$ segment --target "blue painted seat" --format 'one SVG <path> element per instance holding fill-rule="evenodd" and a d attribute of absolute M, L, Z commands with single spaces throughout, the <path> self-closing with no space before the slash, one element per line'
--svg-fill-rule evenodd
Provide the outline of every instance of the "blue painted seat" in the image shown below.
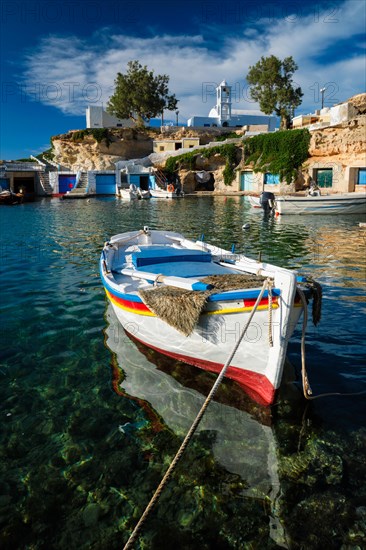
<path fill-rule="evenodd" d="M 150 273 L 159 274 L 163 274 L 166 276 L 175 276 L 189 278 L 194 278 L 203 277 L 211 275 L 218 275 L 232 273 L 234 272 L 227 268 L 212 262 L 188 261 L 170 261 L 166 263 L 159 263 L 149 264 L 145 270 L 146 265 L 136 269 L 143 271 L 147 271 Z"/>
<path fill-rule="evenodd" d="M 197 250 L 182 249 L 160 246 L 155 247 L 151 246 L 152 247 L 142 248 L 140 251 L 132 253 L 132 263 L 136 269 L 141 269 L 148 266 L 159 264 L 166 264 L 180 262 L 210 263 L 212 258 L 211 253 L 209 252 Z"/>

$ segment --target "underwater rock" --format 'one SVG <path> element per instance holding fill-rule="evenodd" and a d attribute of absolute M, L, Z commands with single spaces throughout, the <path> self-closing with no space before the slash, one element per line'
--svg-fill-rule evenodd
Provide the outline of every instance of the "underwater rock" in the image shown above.
<path fill-rule="evenodd" d="M 83 511 L 82 515 L 84 523 L 86 527 L 91 527 L 97 523 L 101 514 L 102 510 L 100 506 L 96 503 L 92 503 L 87 505 Z"/>
<path fill-rule="evenodd" d="M 335 453 L 335 451 L 331 444 L 320 440 L 310 440 L 306 445 L 303 451 L 288 457 L 283 457 L 280 462 L 280 472 L 282 476 L 291 480 L 305 485 L 312 486 L 320 482 L 330 485 L 334 485 L 338 484 L 342 481 L 343 473 L 343 462 L 341 457 Z"/>
<path fill-rule="evenodd" d="M 352 518 L 351 508 L 344 495 L 337 493 L 328 492 L 323 493 L 313 494 L 310 497 L 299 502 L 294 508 L 288 523 L 288 532 L 292 539 L 291 548 L 297 548 L 337 550 L 341 547 L 343 541 L 347 526 Z"/>

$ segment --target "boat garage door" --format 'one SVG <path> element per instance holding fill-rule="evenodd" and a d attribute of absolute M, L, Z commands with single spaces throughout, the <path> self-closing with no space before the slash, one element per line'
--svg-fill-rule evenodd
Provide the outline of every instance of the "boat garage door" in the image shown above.
<path fill-rule="evenodd" d="M 63 174 L 59 174 L 59 193 L 65 193 L 72 190 L 75 186 L 76 180 L 76 175 L 67 174 L 67 175 Z"/>
<path fill-rule="evenodd" d="M 34 177 L 14 177 L 14 192 L 17 193 L 21 190 L 26 194 L 34 194 L 35 190 L 35 186 Z"/>
<path fill-rule="evenodd" d="M 358 175 L 357 184 L 362 185 L 366 185 L 366 168 L 360 168 L 358 171 Z"/>
<path fill-rule="evenodd" d="M 332 169 L 318 169 L 316 173 L 316 182 L 318 186 L 319 187 L 323 188 L 327 188 L 332 187 L 332 183 L 333 175 Z"/>
<path fill-rule="evenodd" d="M 6 178 L 0 178 L 0 190 L 9 190 L 10 188 L 10 179 Z"/>
<path fill-rule="evenodd" d="M 240 188 L 241 191 L 250 191 L 254 190 L 254 181 L 255 183 L 254 173 L 250 171 L 246 171 L 241 173 Z"/>
<path fill-rule="evenodd" d="M 112 195 L 116 195 L 116 185 L 115 174 L 96 174 L 96 194 Z"/>

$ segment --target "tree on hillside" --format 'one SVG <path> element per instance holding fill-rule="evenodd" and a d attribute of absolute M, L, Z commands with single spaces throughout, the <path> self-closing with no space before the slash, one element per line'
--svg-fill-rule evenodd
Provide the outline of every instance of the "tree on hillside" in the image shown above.
<path fill-rule="evenodd" d="M 289 127 L 291 116 L 293 116 L 294 109 L 301 104 L 301 100 L 303 93 L 300 87 L 294 88 L 292 77 L 298 67 L 291 56 L 286 58 L 282 61 L 272 54 L 270 57 L 262 57 L 255 65 L 250 67 L 246 79 L 250 86 L 250 94 L 251 98 L 258 102 L 262 112 L 269 115 L 274 113 L 281 118 L 281 129 L 286 129 Z"/>
<path fill-rule="evenodd" d="M 115 82 L 115 89 L 107 105 L 107 111 L 119 118 L 130 118 L 139 124 L 161 114 L 164 109 L 171 110 L 175 110 L 178 102 L 174 94 L 170 95 L 168 87 L 169 79 L 167 75 L 154 75 L 153 71 L 148 70 L 147 66 L 142 66 L 137 60 L 128 62 L 126 74 L 118 73 Z"/>

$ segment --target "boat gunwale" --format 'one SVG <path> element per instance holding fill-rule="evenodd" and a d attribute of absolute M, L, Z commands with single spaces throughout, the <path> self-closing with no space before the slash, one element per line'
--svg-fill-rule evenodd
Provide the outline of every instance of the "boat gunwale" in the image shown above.
<path fill-rule="evenodd" d="M 366 201 L 366 195 L 361 197 L 347 197 L 338 195 L 330 196 L 326 195 L 320 196 L 308 197 L 286 197 L 282 196 L 276 197 L 276 202 L 302 202 L 300 203 L 307 202 L 313 203 L 320 202 L 320 203 L 333 201 L 340 202 L 349 202 L 351 205 L 354 200 L 354 204 L 358 204 L 361 200 Z"/>
<path fill-rule="evenodd" d="M 208 302 L 224 302 L 245 299 L 256 299 L 261 291 L 261 287 L 255 287 L 257 288 L 235 290 L 215 293 L 208 297 Z M 107 277 L 104 269 L 103 262 L 104 258 L 101 258 L 100 267 L 100 271 L 103 284 L 108 291 L 115 294 L 119 298 L 133 302 L 143 303 L 143 300 L 139 297 L 137 293 L 125 293 L 120 290 L 121 283 L 116 282 L 112 271 L 110 273 L 114 280 L 112 281 Z M 272 288 L 272 297 L 279 297 L 282 291 L 278 288 Z M 263 298 L 268 298 L 268 293 L 267 289 L 264 293 Z M 126 282 L 129 278 L 126 275 Z M 144 287 L 144 289 L 149 288 L 149 287 Z M 136 292 L 138 292 L 137 288 Z"/>

